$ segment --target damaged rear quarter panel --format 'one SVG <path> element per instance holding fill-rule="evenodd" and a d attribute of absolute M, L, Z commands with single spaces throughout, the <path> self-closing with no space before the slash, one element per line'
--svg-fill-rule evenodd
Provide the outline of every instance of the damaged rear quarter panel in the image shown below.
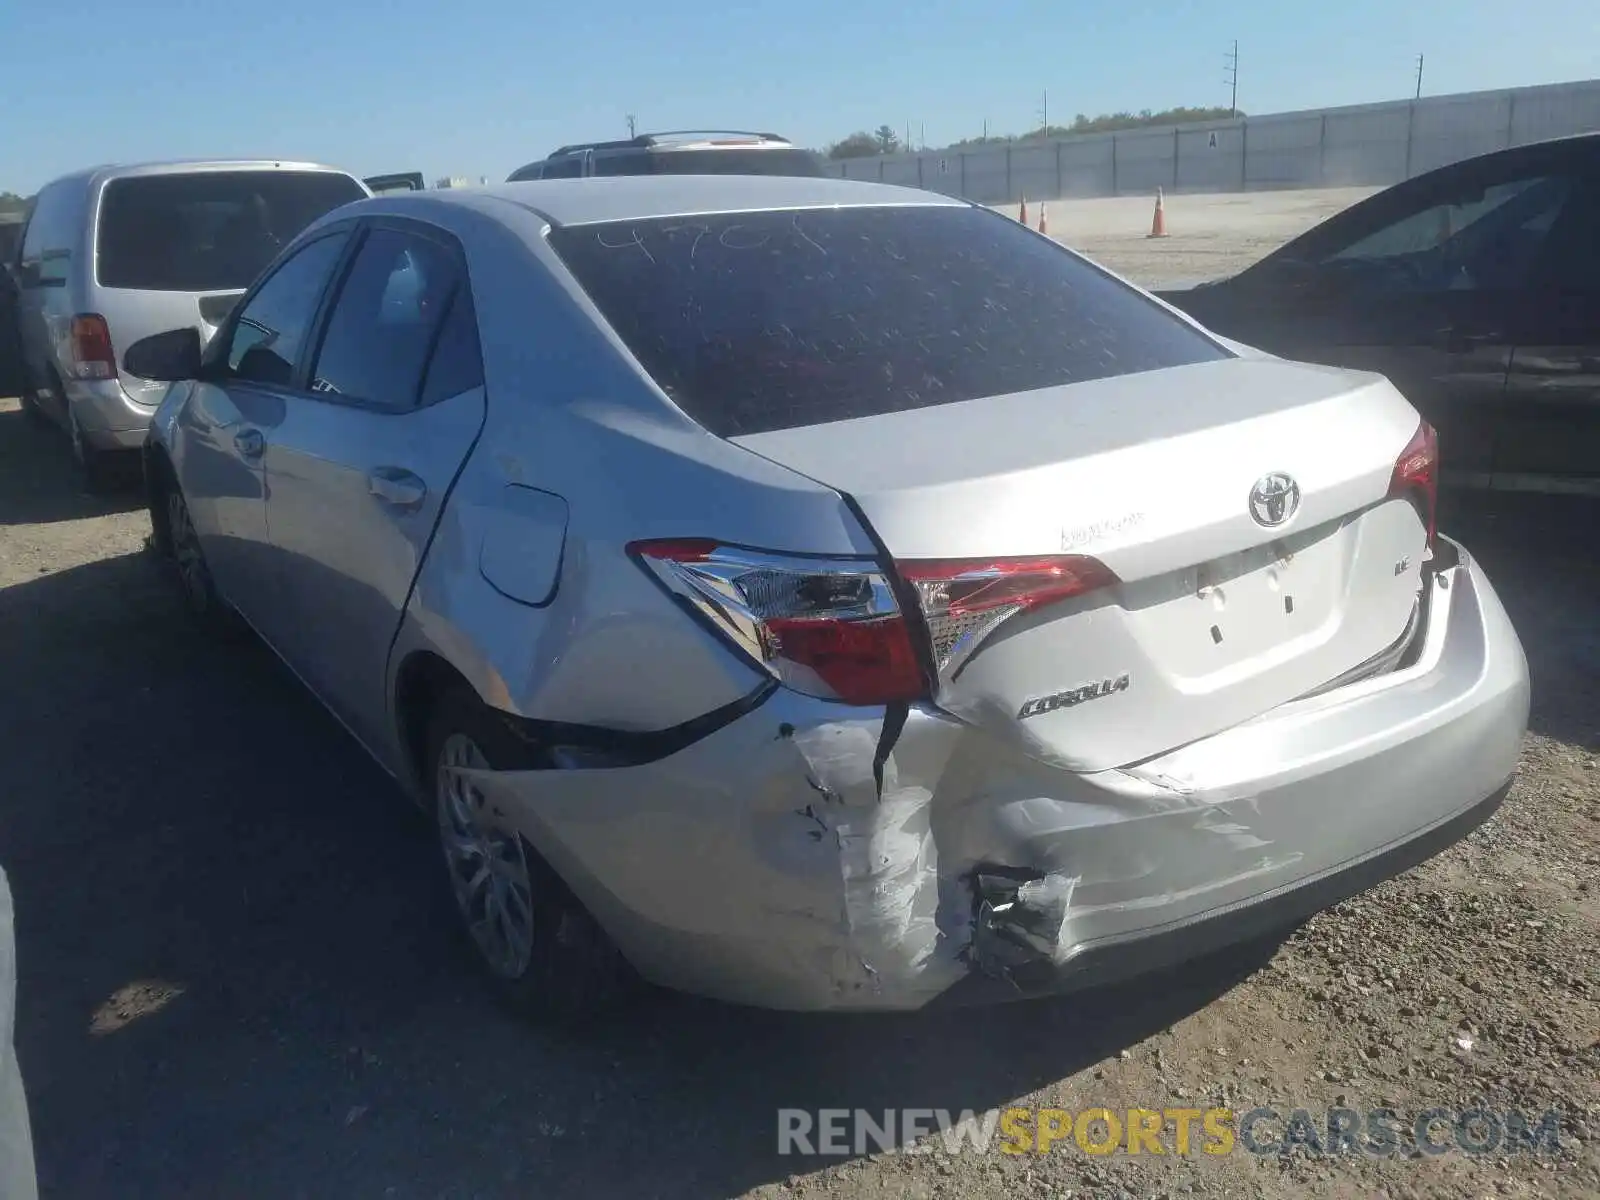
<path fill-rule="evenodd" d="M 644 767 L 538 772 L 477 772 L 476 780 L 510 823 L 526 831 L 646 976 L 690 991 L 777 1008 L 916 1007 L 961 978 L 971 908 L 970 892 L 941 868 L 933 828 L 934 786 L 957 739 L 952 722 L 915 712 L 891 745 L 884 744 L 885 711 L 838 706 L 779 692 L 755 713 L 666 759 Z M 874 767 L 881 755 L 881 792 Z"/>
<path fill-rule="evenodd" d="M 894 713 L 827 704 L 781 691 L 755 712 L 669 757 L 645 766 L 596 770 L 470 772 L 506 823 L 522 830 L 573 887 L 643 974 L 660 983 L 729 1000 L 785 1009 L 921 1007 L 977 968 L 1003 974 L 1013 958 L 975 935 L 974 873 L 992 863 L 1037 884 L 1020 889 L 1018 917 L 1027 909 L 1030 957 L 1047 963 L 1067 958 L 1080 940 L 1068 915 L 1082 876 L 1118 888 L 1159 883 L 1166 855 L 1187 850 L 1185 831 L 1205 826 L 1204 803 L 1128 779 L 1118 793 L 1098 782 L 1029 760 L 987 734 L 925 709 L 911 708 L 896 736 Z M 1128 824 L 1162 814 L 1179 816 L 1142 854 Z"/>

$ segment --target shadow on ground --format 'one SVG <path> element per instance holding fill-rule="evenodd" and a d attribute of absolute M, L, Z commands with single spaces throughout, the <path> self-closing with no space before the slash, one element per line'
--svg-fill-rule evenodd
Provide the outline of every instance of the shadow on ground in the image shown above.
<path fill-rule="evenodd" d="M 120 456 L 119 488 L 103 496 L 89 495 L 72 484 L 71 453 L 67 437 L 53 424 L 32 419 L 17 406 L 0 407 L 0 526 L 54 523 L 132 510 L 144 504 L 137 455 L 131 453 Z"/>
<path fill-rule="evenodd" d="M 1600 751 L 1600 498 L 1481 493 L 1445 497 L 1440 529 L 1460 541 L 1483 565 L 1513 621 L 1525 648 L 1533 684 L 1530 721 L 1532 731 L 1593 752 Z"/>

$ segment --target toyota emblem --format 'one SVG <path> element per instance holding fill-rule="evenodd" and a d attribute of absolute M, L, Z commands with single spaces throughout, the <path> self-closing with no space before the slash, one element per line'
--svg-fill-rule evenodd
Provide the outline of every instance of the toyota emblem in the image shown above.
<path fill-rule="evenodd" d="M 1267 527 L 1275 527 L 1283 525 L 1293 517 L 1299 507 L 1301 495 L 1299 486 L 1291 476 L 1280 472 L 1275 472 L 1264 476 L 1255 483 L 1249 494 L 1249 507 L 1251 515 L 1258 524 Z"/>

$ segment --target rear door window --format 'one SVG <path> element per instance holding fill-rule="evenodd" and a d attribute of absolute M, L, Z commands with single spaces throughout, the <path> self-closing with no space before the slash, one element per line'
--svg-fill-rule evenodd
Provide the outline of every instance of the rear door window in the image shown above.
<path fill-rule="evenodd" d="M 362 242 L 333 306 L 312 373 L 311 389 L 328 397 L 398 411 L 417 406 L 427 365 L 439 328 L 464 277 L 453 254 L 443 244 L 422 236 L 387 228 L 377 228 Z"/>
<path fill-rule="evenodd" d="M 630 149 L 617 151 L 598 151 L 591 154 L 592 174 L 596 176 L 631 176 L 653 174 L 652 154 L 642 149 Z"/>
<path fill-rule="evenodd" d="M 104 287 L 164 291 L 199 292 L 242 290 L 309 224 L 332 209 L 366 195 L 354 178 L 334 172 L 264 171 L 213 171 L 131 177 L 110 181 L 100 199 L 97 241 L 97 278 Z"/>
<path fill-rule="evenodd" d="M 826 174 L 815 157 L 807 151 L 795 149 L 742 149 L 721 148 L 714 150 L 663 151 L 653 155 L 655 174 L 744 175 L 759 175 L 821 177 Z"/>
<path fill-rule="evenodd" d="M 868 416 L 1231 357 L 1212 340 L 1135 291 L 1050 241 L 995 213 L 965 206 L 893 206 L 765 212 L 643 220 L 557 228 L 549 236 L 554 248 L 643 367 L 684 412 L 718 436 L 736 436 Z"/>
<path fill-rule="evenodd" d="M 64 285 L 71 259 L 71 247 L 74 242 L 72 223 L 73 206 L 70 202 L 70 188 L 66 185 L 58 183 L 47 186 L 35 200 L 23 234 L 17 257 L 22 270 L 22 282 L 27 286 L 59 286 Z"/>

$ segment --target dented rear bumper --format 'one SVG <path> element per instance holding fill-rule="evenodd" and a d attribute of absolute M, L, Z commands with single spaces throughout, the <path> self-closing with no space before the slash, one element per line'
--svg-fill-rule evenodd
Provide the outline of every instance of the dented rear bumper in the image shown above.
<path fill-rule="evenodd" d="M 559 870 L 647 979 L 728 1000 L 784 1009 L 901 1009 L 961 998 L 987 979 L 998 997 L 1098 983 L 1196 955 L 1294 921 L 1410 866 L 1454 841 L 1494 810 L 1514 769 L 1528 711 L 1528 673 L 1520 644 L 1488 580 L 1463 553 L 1458 565 L 1437 575 L 1416 659 L 1399 670 L 1283 706 L 1246 724 L 1139 765 L 1081 775 L 1026 755 L 1019 745 L 926 708 L 900 714 L 827 704 L 780 689 L 764 704 L 690 746 L 646 766 L 482 773 L 478 779 L 504 821 L 522 830 Z"/>

